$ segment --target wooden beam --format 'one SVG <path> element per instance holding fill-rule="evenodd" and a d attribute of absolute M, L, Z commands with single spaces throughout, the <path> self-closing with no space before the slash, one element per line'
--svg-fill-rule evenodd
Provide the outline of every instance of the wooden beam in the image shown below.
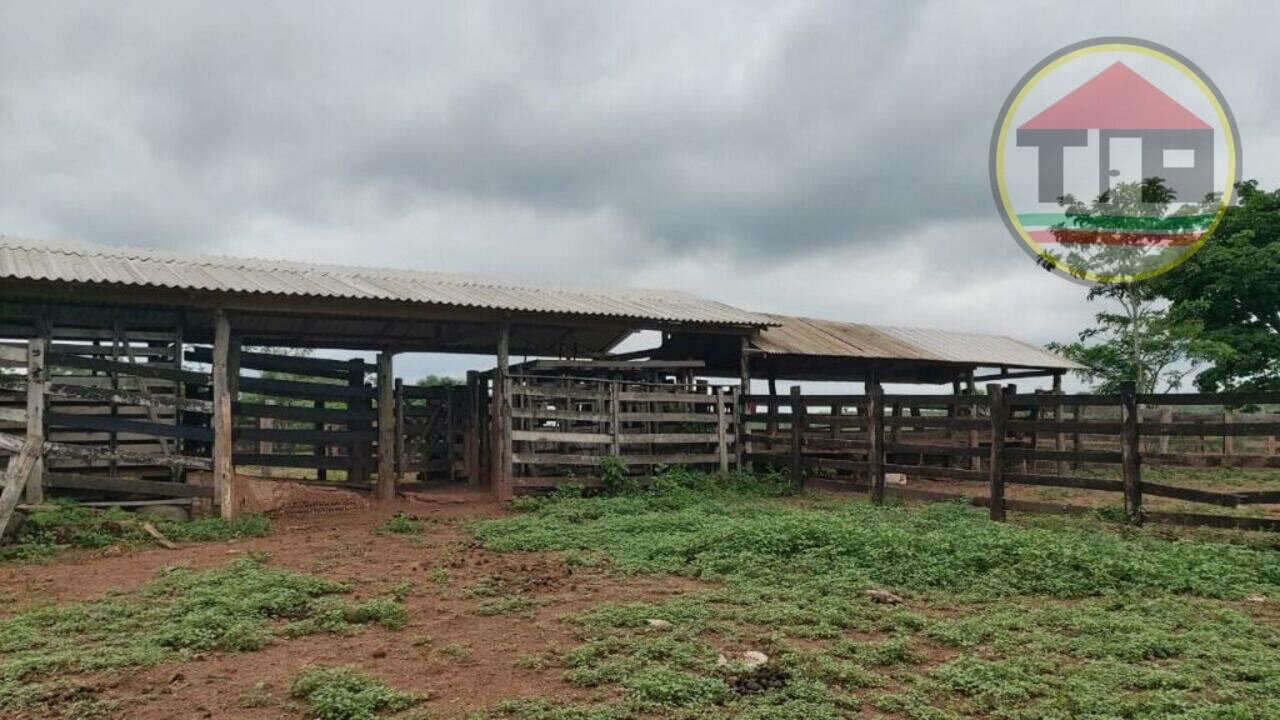
<path fill-rule="evenodd" d="M 884 502 L 885 480 L 884 394 L 875 367 L 868 369 L 865 383 L 866 405 L 866 421 L 869 445 L 868 450 L 868 459 L 869 489 L 871 500 L 876 503 Z"/>
<path fill-rule="evenodd" d="M 42 444 L 46 437 L 46 393 L 48 382 L 47 357 L 51 334 L 51 327 L 46 317 L 41 317 L 38 323 L 37 336 L 29 340 L 28 346 L 27 381 L 27 437 Z M 42 456 L 36 458 L 28 479 L 25 490 L 26 503 L 37 504 L 44 502 L 43 477 L 45 464 Z"/>
<path fill-rule="evenodd" d="M 36 463 L 42 455 L 42 443 L 32 438 L 27 438 L 22 444 L 18 454 L 10 458 L 5 475 L 5 485 L 0 495 L 0 538 L 4 534 L 13 513 L 22 498 L 26 484 Z"/>
<path fill-rule="evenodd" d="M 1008 410 L 1009 405 L 1005 397 L 1005 389 L 998 384 L 989 384 L 987 387 L 991 425 L 989 475 L 990 516 L 992 520 L 1001 521 L 1005 520 L 1006 506 L 1004 500 L 1004 476 L 1006 459 L 1004 453 L 1007 430 Z"/>
<path fill-rule="evenodd" d="M 496 352 L 497 363 L 493 379 L 492 411 L 491 420 L 493 435 L 492 452 L 491 483 L 498 500 L 505 501 L 514 498 L 514 489 L 512 483 L 511 414 L 510 405 L 509 358 L 511 329 L 510 323 L 505 321 L 500 324 Z"/>
<path fill-rule="evenodd" d="M 221 516 L 225 519 L 233 519 L 238 515 L 239 507 L 233 462 L 233 433 L 231 384 L 229 379 L 232 341 L 230 321 L 225 313 L 219 311 L 215 316 L 215 332 L 212 362 L 213 412 L 212 428 L 214 433 L 213 450 L 213 471 L 215 492 L 220 505 Z"/>
<path fill-rule="evenodd" d="M 377 471 L 377 490 L 375 496 L 379 501 L 394 501 L 396 480 L 395 453 L 396 418 L 395 413 L 395 380 L 393 366 L 393 352 L 385 351 L 377 355 L 378 426 Z"/>

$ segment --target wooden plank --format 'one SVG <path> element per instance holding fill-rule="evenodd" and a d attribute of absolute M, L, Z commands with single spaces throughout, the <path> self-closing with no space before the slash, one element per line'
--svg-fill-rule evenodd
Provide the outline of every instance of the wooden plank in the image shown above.
<path fill-rule="evenodd" d="M 244 369 L 271 371 L 305 376 L 322 377 L 345 381 L 350 371 L 350 361 L 325 358 L 303 357 L 268 353 L 240 352 L 240 367 Z M 212 350 L 205 347 L 195 347 L 185 353 L 186 358 L 195 362 L 212 363 Z M 376 365 L 362 362 L 366 374 L 376 373 Z"/>
<path fill-rule="evenodd" d="M 209 459 L 176 455 L 170 456 L 123 451 L 112 452 L 109 448 L 66 444 L 46 440 L 42 447 L 42 455 L 91 461 L 115 460 L 124 463 L 170 467 L 182 467 L 202 469 L 210 469 L 212 465 Z M 24 442 L 12 435 L 0 433 L 0 450 L 19 452 Z"/>
<path fill-rule="evenodd" d="M 914 453 L 928 455 L 942 455 L 956 457 L 979 457 L 987 454 L 987 449 L 979 447 L 974 448 L 955 445 L 908 442 L 887 442 L 885 446 L 885 452 L 894 453 Z"/>
<path fill-rule="evenodd" d="M 1169 435 L 1174 436 L 1197 436 L 1204 435 L 1221 436 L 1268 435 L 1280 433 L 1280 422 L 1203 422 L 1201 423 L 1142 423 L 1140 427 L 1140 435 L 1147 436 Z"/>
<path fill-rule="evenodd" d="M 1008 420 L 1007 430 L 1013 432 L 1049 432 L 1076 433 L 1098 435 L 1119 435 L 1123 430 L 1121 423 L 1117 422 L 1083 421 L 1057 421 L 1045 419 L 1035 420 L 1019 420 Z"/>
<path fill-rule="evenodd" d="M 27 410 L 23 408 L 0 407 L 0 421 L 21 425 L 24 429 L 27 424 Z"/>
<path fill-rule="evenodd" d="M 1052 474 L 1022 473 L 1005 473 L 1005 480 L 1010 483 L 1038 486 L 1053 487 L 1115 492 L 1124 492 L 1124 483 L 1119 480 Z"/>
<path fill-rule="evenodd" d="M 802 461 L 803 467 L 811 467 L 863 472 L 867 471 L 870 467 L 870 463 L 863 461 L 858 461 L 841 458 L 836 458 L 817 456 L 805 456 Z"/>
<path fill-rule="evenodd" d="M 868 456 L 869 491 L 872 502 L 877 503 L 883 502 L 885 490 L 885 460 L 884 409 L 883 390 L 876 375 L 874 368 L 868 371 L 868 375 L 865 413 L 869 443 Z"/>
<path fill-rule="evenodd" d="M 512 438 L 516 442 L 541 442 L 583 444 L 611 444 L 612 440 L 611 434 L 603 433 L 562 432 L 555 430 L 541 430 L 537 431 L 523 430 L 514 430 Z"/>
<path fill-rule="evenodd" d="M 722 474 L 728 473 L 729 455 L 728 457 L 727 422 L 724 399 L 724 392 L 722 388 L 717 388 L 715 392 L 715 411 L 717 418 L 716 440 L 719 459 L 719 469 Z"/>
<path fill-rule="evenodd" d="M 942 429 L 950 428 L 957 429 L 980 429 L 988 427 L 988 422 L 978 419 L 938 416 L 930 417 L 926 416 L 908 417 L 899 416 L 888 417 L 884 422 L 885 426 L 892 429 L 908 428 Z"/>
<path fill-rule="evenodd" d="M 1233 493 L 1239 500 L 1239 504 L 1280 504 L 1280 491 L 1239 491 Z"/>
<path fill-rule="evenodd" d="M 146 480 L 121 476 L 89 475 L 51 472 L 46 474 L 46 485 L 54 488 L 88 490 L 137 494 L 156 495 L 165 497 L 212 498 L 215 490 L 212 486 Z"/>
<path fill-rule="evenodd" d="M 349 470 L 351 463 L 347 457 L 324 456 L 318 456 L 311 454 L 278 454 L 266 455 L 258 453 L 234 453 L 234 462 L 237 467 L 280 467 L 333 470 Z M 370 464 L 366 459 L 364 466 L 366 470 Z"/>
<path fill-rule="evenodd" d="M 73 400 L 95 401 L 161 409 L 180 409 L 208 413 L 212 413 L 212 403 L 204 400 L 182 398 L 167 394 L 143 393 L 138 391 L 118 390 L 71 385 L 60 382 L 51 382 L 46 387 L 46 393 L 52 397 Z M 8 378 L 0 380 L 0 389 L 14 389 L 17 384 Z"/>
<path fill-rule="evenodd" d="M 64 352 L 49 352 L 49 366 L 78 368 L 135 377 L 183 382 L 191 384 L 206 385 L 210 383 L 210 375 L 188 370 L 181 370 L 156 363 L 133 364 L 129 362 L 82 356 Z"/>
<path fill-rule="evenodd" d="M 16 455 L 10 459 L 5 474 L 5 484 L 0 496 L 0 538 L 4 535 L 14 511 L 24 495 L 27 482 L 36 464 L 42 456 L 42 442 L 37 438 L 28 438 L 22 441 Z"/>
<path fill-rule="evenodd" d="M 1008 458 L 1015 459 L 1064 461 L 1107 463 L 1122 463 L 1122 454 L 1118 451 L 1096 451 L 1056 450 L 1010 447 L 1006 447 L 1005 452 Z"/>
<path fill-rule="evenodd" d="M 332 425 L 344 425 L 352 421 L 373 421 L 377 419 L 377 411 L 369 409 L 313 407 L 317 401 L 323 405 L 324 400 L 315 400 L 312 407 L 292 405 L 240 402 L 233 403 L 233 411 L 238 417 L 263 418 L 311 423 L 322 423 Z"/>
<path fill-rule="evenodd" d="M 804 480 L 802 459 L 803 449 L 803 432 L 805 424 L 805 406 L 801 399 L 801 388 L 797 385 L 793 385 L 790 390 L 791 406 L 792 410 L 790 439 L 791 467 L 791 483 L 798 488 L 803 487 Z"/>
<path fill-rule="evenodd" d="M 609 399 L 609 393 L 605 391 L 591 391 L 583 389 L 574 388 L 521 385 L 515 385 L 512 391 L 514 395 L 529 397 L 590 401 L 600 401 Z"/>
<path fill-rule="evenodd" d="M 28 363 L 28 348 L 25 346 L 18 346 L 6 344 L 0 344 L 0 363 L 4 363 L 25 368 Z"/>
<path fill-rule="evenodd" d="M 377 429 L 339 431 L 335 430 L 294 429 L 271 427 L 237 427 L 232 429 L 235 440 L 258 441 L 312 445 L 316 444 L 338 446 L 345 446 L 357 443 L 368 443 L 380 439 Z M 199 428 L 188 428 L 195 430 L 202 430 Z"/>
<path fill-rule="evenodd" d="M 676 453 L 672 454 L 642 454 L 622 455 L 622 460 L 630 465 L 718 465 L 719 459 L 718 453 Z M 518 464 L 553 465 L 598 465 L 607 455 L 592 455 L 549 453 L 528 453 L 520 452 L 513 455 L 514 462 Z"/>
<path fill-rule="evenodd" d="M 534 406 L 513 408 L 513 418 L 552 421 L 571 421 L 601 423 L 609 423 L 613 417 L 611 413 L 605 413 L 543 408 Z M 619 418 L 625 418 L 629 421 L 639 420 L 637 418 L 632 418 L 627 414 L 620 414 Z"/>
<path fill-rule="evenodd" d="M 1006 457 L 1004 453 L 1008 429 L 1009 403 L 1006 399 L 1004 388 L 997 384 L 988 384 L 987 388 L 989 404 L 991 436 L 990 441 L 990 455 L 988 477 L 990 502 L 990 516 L 993 521 L 1005 521 L 1004 478 Z"/>
<path fill-rule="evenodd" d="M 1121 446 L 1126 516 L 1133 522 L 1141 522 L 1143 485 L 1141 477 L 1141 454 L 1136 387 L 1134 383 L 1127 382 L 1121 385 L 1121 422 L 1123 429 L 1121 436 Z"/>
<path fill-rule="evenodd" d="M 883 465 L 885 473 L 900 473 L 908 476 L 932 478 L 941 478 L 961 480 L 983 481 L 988 480 L 988 474 L 981 471 L 952 467 L 921 465 L 891 464 L 887 463 Z"/>
<path fill-rule="evenodd" d="M 1144 481 L 1141 488 L 1141 493 L 1145 494 L 1229 507 L 1237 507 L 1240 503 L 1239 495 L 1155 483 Z"/>
<path fill-rule="evenodd" d="M 617 441 L 622 445 L 651 444 L 656 445 L 714 443 L 718 445 L 722 438 L 728 441 L 734 440 L 734 434 L 727 432 L 722 436 L 719 432 L 705 433 L 621 433 Z"/>
<path fill-rule="evenodd" d="M 325 383 L 245 377 L 239 379 L 239 389 L 243 392 L 251 392 L 257 394 L 313 400 L 319 398 L 341 400 L 365 399 L 370 400 L 375 397 L 375 389 L 358 385 L 347 386 Z"/>
<path fill-rule="evenodd" d="M 383 351 L 377 355 L 377 434 L 377 483 L 375 496 L 378 500 L 386 502 L 394 500 L 396 491 L 395 450 L 395 440 L 396 436 L 394 357 L 390 351 Z"/>
<path fill-rule="evenodd" d="M 232 398 L 229 377 L 232 371 L 229 364 L 232 339 L 229 321 L 225 313 L 220 311 L 215 314 L 215 335 L 211 377 L 214 409 L 212 422 L 213 442 L 213 467 L 215 496 L 220 506 L 220 512 L 223 519 L 234 519 L 238 514 L 238 498 L 236 494 L 235 475 L 233 464 L 233 434 Z"/>
<path fill-rule="evenodd" d="M 619 393 L 619 399 L 625 402 L 656 402 L 677 403 L 701 405 L 713 405 L 718 401 L 714 395 L 683 392 L 626 391 Z"/>
<path fill-rule="evenodd" d="M 207 428 L 134 420 L 111 416 L 72 414 L 67 414 L 60 412 L 49 412 L 46 418 L 50 426 L 97 430 L 107 432 L 127 432 L 160 438 L 180 438 L 208 442 L 214 441 L 214 432 L 211 428 Z"/>

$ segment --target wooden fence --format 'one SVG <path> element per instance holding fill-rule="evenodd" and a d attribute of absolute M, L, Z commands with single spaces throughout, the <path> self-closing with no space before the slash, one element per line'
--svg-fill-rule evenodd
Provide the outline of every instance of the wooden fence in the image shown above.
<path fill-rule="evenodd" d="M 726 470 L 737 455 L 737 425 L 736 396 L 732 389 L 713 388 L 705 384 L 646 383 L 620 379 L 519 375 L 510 379 L 513 484 L 522 488 L 548 487 L 567 481 L 597 484 L 600 464 L 606 457 L 617 456 L 631 472 L 650 474 L 659 466 L 678 465 Z"/>
<path fill-rule="evenodd" d="M 994 519 L 1003 519 L 1006 510 L 1088 512 L 1091 508 L 1004 498 L 1006 485 L 1022 485 L 1115 493 L 1121 497 L 1130 519 L 1257 529 L 1280 530 L 1280 519 L 1232 515 L 1159 511 L 1144 507 L 1143 497 L 1161 497 L 1227 508 L 1280 503 L 1280 490 L 1216 491 L 1151 481 L 1142 477 L 1144 466 L 1280 468 L 1275 448 L 1280 422 L 1270 413 L 1260 419 L 1231 410 L 1187 412 L 1192 408 L 1220 407 L 1233 408 L 1280 403 L 1280 393 L 1138 395 L 1129 388 L 1117 395 L 1016 394 L 1013 387 L 991 385 L 985 395 L 887 395 L 877 389 L 865 395 L 801 395 L 797 387 L 789 396 L 745 396 L 746 460 L 787 470 L 795 477 L 830 487 L 866 489 L 876 501 L 886 496 L 886 480 L 953 480 L 985 483 L 988 494 L 973 501 L 988 506 Z M 933 499 L 948 496 L 939 492 L 894 487 L 890 482 L 888 493 Z"/>

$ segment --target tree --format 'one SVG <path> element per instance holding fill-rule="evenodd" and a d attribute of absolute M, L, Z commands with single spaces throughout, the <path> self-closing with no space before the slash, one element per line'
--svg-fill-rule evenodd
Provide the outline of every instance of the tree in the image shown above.
<path fill-rule="evenodd" d="M 1169 213 L 1176 196 L 1160 177 L 1150 177 L 1139 183 L 1121 183 L 1086 205 L 1070 195 L 1058 199 L 1066 218 L 1051 229 L 1061 246 L 1070 248 L 1064 259 L 1067 267 L 1115 276 L 1132 276 L 1159 265 L 1166 257 L 1183 252 L 1177 244 L 1168 242 L 1171 235 L 1197 233 L 1204 225 L 1207 209 L 1213 207 L 1214 197 L 1207 197 L 1200 203 L 1188 203 Z M 1048 347 L 1087 367 L 1080 374 L 1104 392 L 1115 392 L 1124 381 L 1133 381 L 1142 393 L 1179 388 L 1183 379 L 1195 366 L 1190 357 L 1197 325 L 1191 320 L 1172 317 L 1166 308 L 1161 308 L 1151 282 L 1116 282 L 1096 285 L 1088 292 L 1088 300 L 1111 300 L 1122 312 L 1103 311 L 1095 315 L 1096 325 L 1081 332 L 1074 343 L 1051 343 Z"/>
<path fill-rule="evenodd" d="M 417 380 L 415 385 L 421 387 L 452 387 L 464 384 L 462 380 L 453 377 L 431 374 Z"/>
<path fill-rule="evenodd" d="M 1121 312 L 1103 311 L 1095 315 L 1095 325 L 1080 332 L 1076 341 L 1068 343 L 1050 343 L 1047 347 L 1086 367 L 1077 374 L 1095 385 L 1097 392 L 1116 393 L 1123 382 L 1134 381 L 1141 393 L 1167 392 L 1178 389 L 1187 375 L 1197 368 L 1195 356 L 1198 328 L 1193 321 L 1180 320 L 1172 316 L 1168 308 L 1159 308 L 1151 285 L 1147 283 L 1100 285 L 1090 290 L 1088 300 L 1109 300 L 1119 305 Z"/>
<path fill-rule="evenodd" d="M 1261 191 L 1254 180 L 1238 185 L 1239 203 L 1228 208 L 1210 240 L 1201 250 L 1177 268 L 1153 281 L 1153 292 L 1170 302 L 1170 314 L 1176 321 L 1195 323 L 1201 328 L 1196 351 L 1209 365 L 1195 380 L 1201 391 L 1280 391 L 1280 191 Z"/>

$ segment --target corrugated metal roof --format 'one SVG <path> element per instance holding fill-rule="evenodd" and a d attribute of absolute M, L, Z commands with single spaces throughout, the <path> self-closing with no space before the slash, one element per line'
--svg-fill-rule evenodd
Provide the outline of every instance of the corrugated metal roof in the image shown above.
<path fill-rule="evenodd" d="M 154 287 L 209 292 L 242 293 L 405 302 L 510 311 L 611 317 L 667 322 L 737 325 L 765 325 L 771 322 L 767 317 L 679 291 L 632 289 L 596 290 L 548 287 L 498 279 L 412 270 L 358 267 L 213 256 L 193 256 L 144 250 L 49 244 L 0 236 L 0 279 Z"/>
<path fill-rule="evenodd" d="M 1005 336 L 940 330 L 871 325 L 780 315 L 767 315 L 777 325 L 760 330 L 751 341 L 755 347 L 768 353 L 834 357 L 931 361 L 997 367 L 1002 366 L 1072 370 L 1081 366 L 1065 358 L 1029 344 Z"/>

